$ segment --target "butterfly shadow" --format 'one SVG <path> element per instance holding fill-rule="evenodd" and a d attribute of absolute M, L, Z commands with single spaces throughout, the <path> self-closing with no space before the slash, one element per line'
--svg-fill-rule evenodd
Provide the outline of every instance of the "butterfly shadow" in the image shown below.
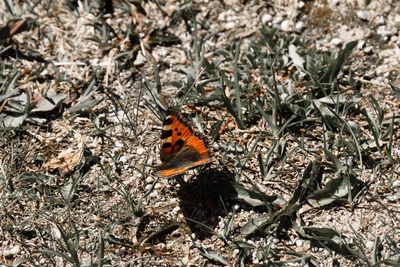
<path fill-rule="evenodd" d="M 230 191 L 229 187 L 232 183 L 233 179 L 233 175 L 229 172 L 225 170 L 220 170 L 209 168 L 198 175 L 188 182 L 181 183 L 181 187 L 177 194 L 180 200 L 180 207 L 182 212 L 185 217 L 188 226 L 191 232 L 195 234 L 198 239 L 203 240 L 212 236 L 214 228 L 219 222 L 219 217 L 225 215 L 232 210 L 232 206 L 229 196 L 225 195 L 224 192 Z"/>

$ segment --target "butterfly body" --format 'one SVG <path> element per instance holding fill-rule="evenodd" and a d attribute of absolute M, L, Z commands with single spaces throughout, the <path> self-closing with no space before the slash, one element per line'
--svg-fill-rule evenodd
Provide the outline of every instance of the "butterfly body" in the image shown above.
<path fill-rule="evenodd" d="M 169 177 L 185 173 L 189 169 L 206 164 L 211 160 L 206 137 L 198 132 L 193 131 L 188 122 L 180 115 L 176 112 L 171 110 L 167 112 L 167 113 L 163 122 L 162 135 L 161 134 L 162 142 L 160 157 L 162 164 L 158 168 L 158 173 L 164 177 Z"/>

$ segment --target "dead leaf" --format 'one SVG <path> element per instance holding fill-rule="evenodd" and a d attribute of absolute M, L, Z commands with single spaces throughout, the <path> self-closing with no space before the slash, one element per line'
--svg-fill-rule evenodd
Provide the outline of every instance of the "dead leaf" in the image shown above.
<path fill-rule="evenodd" d="M 82 141 L 78 144 L 78 148 L 68 148 L 67 150 L 61 151 L 59 155 L 55 158 L 51 158 L 44 166 L 48 169 L 54 171 L 54 170 L 58 170 L 62 176 L 72 171 L 74 171 L 77 166 L 79 166 L 83 159 L 84 155 L 85 146 L 83 142 Z"/>

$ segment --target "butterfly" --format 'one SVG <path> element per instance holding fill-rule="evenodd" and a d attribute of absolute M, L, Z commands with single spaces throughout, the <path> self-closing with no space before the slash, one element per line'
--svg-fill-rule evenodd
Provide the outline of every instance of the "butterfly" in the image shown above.
<path fill-rule="evenodd" d="M 177 112 L 173 110 L 168 110 L 163 122 L 161 138 L 162 140 L 162 145 L 160 153 L 160 157 L 162 164 L 157 167 L 158 174 L 164 177 L 169 177 L 185 173 L 189 169 L 209 163 L 211 159 L 210 151 L 208 147 L 208 143 L 206 137 L 199 132 L 193 131 L 188 121 Z"/>

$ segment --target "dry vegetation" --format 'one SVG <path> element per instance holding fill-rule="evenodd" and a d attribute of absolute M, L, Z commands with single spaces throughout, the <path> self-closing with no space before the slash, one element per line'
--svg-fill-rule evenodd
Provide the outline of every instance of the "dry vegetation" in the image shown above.
<path fill-rule="evenodd" d="M 161 1 L 95 1 L 19 1 L 3 0 L 0 7 L 0 265 L 11 266 L 218 266 L 400 266 L 400 113 L 399 52 L 400 4 L 395 1 L 288 1 Z M 163 107 L 176 107 L 189 117 L 194 127 L 208 136 L 213 154 L 213 164 L 189 172 L 180 178 L 160 179 L 152 167 L 159 164 L 159 148 Z"/>

